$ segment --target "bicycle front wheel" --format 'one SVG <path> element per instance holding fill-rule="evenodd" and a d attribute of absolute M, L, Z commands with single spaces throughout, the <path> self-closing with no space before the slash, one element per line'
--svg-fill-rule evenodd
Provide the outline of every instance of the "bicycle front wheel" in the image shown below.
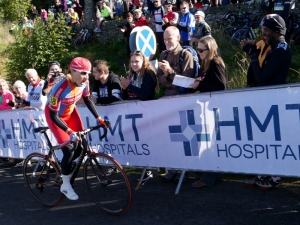
<path fill-rule="evenodd" d="M 129 208 L 131 204 L 132 198 L 132 193 L 130 183 L 128 178 L 125 172 L 120 164 L 115 160 L 111 157 L 101 153 L 92 154 L 92 155 L 85 163 L 83 173 L 85 184 L 90 196 L 100 208 L 110 214 L 117 215 L 121 215 L 125 213 Z"/>
<path fill-rule="evenodd" d="M 24 160 L 23 169 L 23 176 L 27 187 L 31 195 L 39 202 L 43 205 L 47 206 L 52 207 L 60 203 L 63 198 L 63 194 L 60 193 L 60 187 L 62 182 L 60 174 L 60 170 L 58 169 L 58 165 L 50 159 L 46 159 L 46 155 L 39 153 L 32 153 Z"/>

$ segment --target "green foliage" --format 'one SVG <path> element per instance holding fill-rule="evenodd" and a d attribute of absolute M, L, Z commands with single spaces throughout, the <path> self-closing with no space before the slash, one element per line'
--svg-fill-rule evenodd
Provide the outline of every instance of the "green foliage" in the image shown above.
<path fill-rule="evenodd" d="M 27 16 L 27 14 L 31 7 L 31 0 L 1 0 L 0 3 L 0 14 L 4 14 L 3 15 L 6 20 L 15 21 L 25 16 Z"/>
<path fill-rule="evenodd" d="M 35 68 L 42 77 L 45 77 L 48 72 L 48 63 L 51 61 L 58 61 L 62 63 L 62 65 L 70 60 L 71 56 L 69 52 L 70 34 L 70 27 L 64 25 L 64 20 L 61 20 L 58 25 L 53 18 L 48 16 L 48 22 L 46 26 L 38 17 L 34 29 L 25 32 L 20 29 L 15 35 L 16 41 L 10 45 L 7 51 L 9 60 L 7 64 L 6 69 L 9 75 L 8 78 L 12 82 L 18 79 L 25 80 L 24 73 L 29 68 Z"/>

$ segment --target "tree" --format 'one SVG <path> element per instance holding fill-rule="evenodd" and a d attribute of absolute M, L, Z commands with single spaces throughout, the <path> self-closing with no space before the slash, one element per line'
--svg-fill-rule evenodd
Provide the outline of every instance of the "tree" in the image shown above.
<path fill-rule="evenodd" d="M 0 3 L 0 13 L 3 14 L 5 20 L 15 21 L 25 16 L 27 16 L 29 9 L 30 11 L 31 5 L 31 0 L 1 0 Z"/>
<path fill-rule="evenodd" d="M 24 74 L 28 68 L 35 68 L 38 72 L 38 73 L 44 77 L 48 74 L 48 63 L 52 61 L 59 61 L 63 65 L 68 63 L 71 57 L 68 49 L 70 44 L 71 32 L 71 27 L 64 25 L 65 21 L 62 19 L 58 24 L 52 16 L 50 16 L 46 25 L 42 22 L 40 18 L 37 18 L 34 29 L 28 28 L 24 31 L 20 30 L 15 34 L 16 41 L 10 45 L 7 50 L 8 58 L 9 60 L 6 67 L 9 81 L 13 82 L 18 79 L 26 81 Z"/>

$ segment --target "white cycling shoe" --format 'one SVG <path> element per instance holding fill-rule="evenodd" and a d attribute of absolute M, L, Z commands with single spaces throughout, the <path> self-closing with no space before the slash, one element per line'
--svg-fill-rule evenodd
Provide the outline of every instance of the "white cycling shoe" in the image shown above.
<path fill-rule="evenodd" d="M 71 174 L 69 175 L 61 175 L 63 182 L 63 183 L 60 188 L 60 192 L 64 194 L 69 200 L 78 200 L 79 198 L 79 197 L 75 192 L 72 187 L 70 183 Z"/>
<path fill-rule="evenodd" d="M 79 197 L 75 192 L 70 184 L 68 185 L 62 185 L 60 189 L 60 192 L 64 194 L 69 200 L 78 200 L 79 198 Z"/>

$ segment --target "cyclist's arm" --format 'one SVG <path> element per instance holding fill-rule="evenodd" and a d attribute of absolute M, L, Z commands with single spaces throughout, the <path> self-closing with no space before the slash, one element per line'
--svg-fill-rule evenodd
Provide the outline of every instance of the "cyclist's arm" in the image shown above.
<path fill-rule="evenodd" d="M 90 98 L 91 97 L 88 97 L 82 96 L 83 99 L 85 104 L 90 111 L 96 119 L 101 116 L 99 114 L 97 111 L 94 103 Z"/>
<path fill-rule="evenodd" d="M 60 128 L 66 132 L 67 132 L 67 131 L 69 128 L 63 120 L 58 116 L 58 112 L 51 110 L 50 111 L 50 117 L 53 122 Z"/>

